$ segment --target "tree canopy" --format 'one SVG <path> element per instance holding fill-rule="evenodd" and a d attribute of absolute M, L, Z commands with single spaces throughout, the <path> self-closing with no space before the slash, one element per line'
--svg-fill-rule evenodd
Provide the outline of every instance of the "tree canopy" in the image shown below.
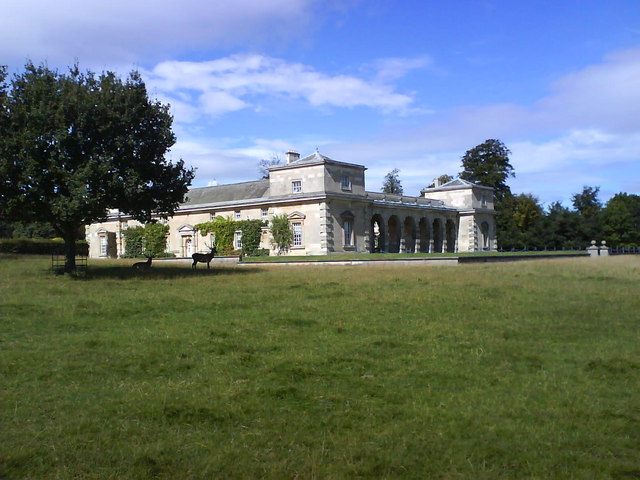
<path fill-rule="evenodd" d="M 499 201 L 512 194 L 510 188 L 507 184 L 507 179 L 515 176 L 514 170 L 510 162 L 509 156 L 511 152 L 500 140 L 493 139 L 489 139 L 481 144 L 467 151 L 462 158 L 462 170 L 458 176 L 462 179 L 493 188 L 495 197 Z"/>
<path fill-rule="evenodd" d="M 640 196 L 638 195 L 623 193 L 618 193 L 609 199 L 603 212 L 603 217 L 604 229 L 607 241 L 611 245 L 623 247 L 635 247 L 640 246 Z"/>
<path fill-rule="evenodd" d="M 454 180 L 454 177 L 448 174 L 443 174 L 435 178 L 434 181 L 430 183 L 427 187 L 428 188 L 434 188 L 436 185 L 436 181 L 441 185 L 442 185 L 451 181 Z"/>
<path fill-rule="evenodd" d="M 273 216 L 270 223 L 270 227 L 272 238 L 272 242 L 278 251 L 278 255 L 287 251 L 293 242 L 293 233 L 288 216 L 285 213 Z"/>
<path fill-rule="evenodd" d="M 383 185 L 381 191 L 387 194 L 392 194 L 403 195 L 403 188 L 401 182 L 399 178 L 399 174 L 400 170 L 396 168 L 386 174 L 384 178 Z"/>
<path fill-rule="evenodd" d="M 81 72 L 77 65 L 63 73 L 27 62 L 24 72 L 7 82 L 6 69 L 0 71 L 0 210 L 6 218 L 27 221 L 48 221 L 66 243 L 66 270 L 75 269 L 75 235 L 79 226 L 106 219 L 108 209 L 116 209 L 142 222 L 149 222 L 154 216 L 170 216 L 183 199 L 194 176 L 193 170 L 185 168 L 182 160 L 172 163 L 164 158 L 175 141 L 168 106 L 149 99 L 145 85 L 138 73 L 133 71 L 124 81 L 110 71 L 97 75 L 90 71 Z"/>
<path fill-rule="evenodd" d="M 269 178 L 269 168 L 275 166 L 282 165 L 282 159 L 276 154 L 272 154 L 269 159 L 263 159 L 258 162 L 258 169 L 261 179 L 265 179 Z"/>

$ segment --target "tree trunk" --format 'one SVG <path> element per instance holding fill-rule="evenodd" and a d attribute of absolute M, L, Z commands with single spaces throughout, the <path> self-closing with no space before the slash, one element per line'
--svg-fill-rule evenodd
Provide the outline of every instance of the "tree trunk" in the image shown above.
<path fill-rule="evenodd" d="M 64 271 L 67 273 L 75 272 L 76 268 L 76 235 L 74 229 L 69 229 L 64 233 L 65 251 L 65 266 Z"/>

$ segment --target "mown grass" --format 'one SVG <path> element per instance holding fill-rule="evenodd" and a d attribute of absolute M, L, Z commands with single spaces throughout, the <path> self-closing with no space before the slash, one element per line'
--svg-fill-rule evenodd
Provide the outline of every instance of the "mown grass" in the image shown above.
<path fill-rule="evenodd" d="M 422 479 L 631 479 L 640 477 L 640 304 L 638 297 L 640 258 L 572 259 L 449 267 L 312 267 L 296 268 L 244 267 L 191 271 L 189 267 L 157 265 L 148 272 L 135 273 L 123 262 L 92 262 L 87 279 L 51 276 L 49 258 L 0 257 L 0 374 L 3 382 L 0 410 L 0 479 L 32 479 L 397 478 Z"/>
<path fill-rule="evenodd" d="M 243 261 L 248 262 L 294 262 L 298 261 L 311 262 L 341 261 L 348 260 L 395 260 L 425 258 L 479 257 L 506 256 L 558 256 L 569 255 L 574 256 L 577 254 L 585 255 L 587 250 L 577 251 L 540 251 L 514 252 L 468 252 L 446 253 L 374 253 L 370 254 L 364 253 L 344 253 L 324 255 L 302 256 L 256 256 L 258 257 L 247 256 L 243 257 Z"/>

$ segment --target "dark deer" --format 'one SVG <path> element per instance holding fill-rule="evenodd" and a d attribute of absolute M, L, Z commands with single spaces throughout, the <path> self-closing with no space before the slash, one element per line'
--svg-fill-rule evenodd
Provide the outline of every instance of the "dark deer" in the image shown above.
<path fill-rule="evenodd" d="M 209 270 L 210 266 L 210 262 L 214 257 L 216 253 L 216 249 L 215 244 L 209 248 L 211 249 L 210 253 L 204 254 L 198 253 L 194 253 L 192 256 L 193 262 L 192 269 L 197 269 L 197 263 L 206 263 Z"/>
<path fill-rule="evenodd" d="M 133 264 L 132 267 L 133 269 L 141 271 L 150 269 L 152 261 L 152 257 L 147 257 L 147 261 L 145 262 L 138 262 Z"/>

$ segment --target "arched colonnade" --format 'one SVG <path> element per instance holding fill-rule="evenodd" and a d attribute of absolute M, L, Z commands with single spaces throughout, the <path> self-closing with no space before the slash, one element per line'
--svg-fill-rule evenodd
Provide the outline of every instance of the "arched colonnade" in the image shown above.
<path fill-rule="evenodd" d="M 457 239 L 458 225 L 458 219 L 442 216 L 429 217 L 423 216 L 417 218 L 411 215 L 387 214 L 377 213 L 371 216 L 370 222 L 369 251 L 375 253 L 431 253 L 454 252 L 458 251 Z"/>

